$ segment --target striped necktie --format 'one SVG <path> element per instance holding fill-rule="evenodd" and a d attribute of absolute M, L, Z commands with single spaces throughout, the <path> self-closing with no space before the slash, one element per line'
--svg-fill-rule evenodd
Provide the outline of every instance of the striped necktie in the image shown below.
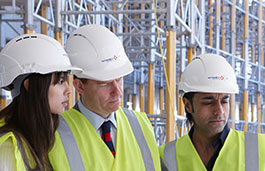
<path fill-rule="evenodd" d="M 108 122 L 104 122 L 101 127 L 103 131 L 102 138 L 103 140 L 106 144 L 112 153 L 115 158 L 115 151 L 111 136 L 110 130 L 111 126 L 111 121 L 106 121 Z"/>

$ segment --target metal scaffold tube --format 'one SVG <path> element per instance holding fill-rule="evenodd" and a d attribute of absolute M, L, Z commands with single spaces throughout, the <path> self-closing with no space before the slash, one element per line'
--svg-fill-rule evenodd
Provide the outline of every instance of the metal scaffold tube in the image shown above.
<path fill-rule="evenodd" d="M 244 23 L 244 39 L 243 46 L 244 56 L 242 56 L 245 60 L 244 64 L 245 64 L 244 68 L 245 66 L 244 75 L 245 75 L 244 82 L 243 99 L 243 111 L 242 109 L 243 118 L 242 118 L 245 122 L 244 131 L 247 131 L 247 129 L 248 115 L 247 117 L 248 109 L 248 86 L 247 69 L 248 59 L 249 61 L 248 47 L 249 29 L 249 15 L 248 17 L 249 11 L 248 0 L 244 0 L 244 5 L 245 3 L 244 10 L 245 8 Z"/>
<path fill-rule="evenodd" d="M 144 86 L 145 85 L 139 85 L 139 98 L 140 108 L 141 113 L 142 112 L 146 111 L 144 110 L 145 108 L 145 104 L 144 106 L 145 103 L 144 93 L 145 95 Z"/>
<path fill-rule="evenodd" d="M 175 98 L 176 98 L 175 94 L 176 88 L 175 84 L 176 80 L 176 73 L 175 68 L 176 70 L 176 66 L 175 59 L 176 61 L 175 46 L 175 41 L 176 31 L 172 30 L 168 30 L 167 47 L 167 76 L 169 80 L 169 89 L 167 89 L 166 94 L 166 111 L 167 115 L 166 124 L 166 143 L 175 139 Z"/>
<path fill-rule="evenodd" d="M 35 27 L 33 19 L 34 7 L 33 1 L 31 0 L 26 0 L 25 3 L 25 18 L 24 29 L 24 33 L 32 33 L 36 32 L 34 30 Z"/>
<path fill-rule="evenodd" d="M 154 73 L 155 75 L 155 68 L 154 64 L 149 64 L 148 67 L 148 100 L 147 113 L 150 114 L 154 114 L 154 98 L 155 78 Z"/>
<path fill-rule="evenodd" d="M 236 9 L 235 4 L 236 6 L 236 0 L 232 0 L 232 4 L 230 8 L 231 13 L 230 18 L 231 23 L 230 27 L 231 37 L 230 43 L 231 41 L 231 56 L 232 54 L 231 60 L 231 64 L 234 69 L 235 67 L 235 61 L 234 57 L 236 54 Z M 233 93 L 230 98 L 230 119 L 232 120 L 231 124 L 231 128 L 236 128 L 234 127 L 235 115 L 235 109 L 236 105 L 235 100 L 235 96 Z"/>

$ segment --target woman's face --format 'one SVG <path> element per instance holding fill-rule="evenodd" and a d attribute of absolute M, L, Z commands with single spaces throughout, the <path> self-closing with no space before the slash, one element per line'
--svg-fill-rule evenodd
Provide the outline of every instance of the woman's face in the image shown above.
<path fill-rule="evenodd" d="M 60 76 L 59 81 L 55 84 L 54 85 L 55 74 L 52 74 L 52 77 L 50 85 L 48 92 L 48 97 L 51 113 L 58 114 L 63 113 L 65 109 L 65 108 L 68 104 L 68 97 L 71 92 L 71 91 L 65 78 L 65 74 L 63 72 Z"/>

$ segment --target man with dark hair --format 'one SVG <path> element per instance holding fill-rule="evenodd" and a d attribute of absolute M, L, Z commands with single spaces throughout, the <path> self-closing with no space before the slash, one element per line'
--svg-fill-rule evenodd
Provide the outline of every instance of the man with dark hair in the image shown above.
<path fill-rule="evenodd" d="M 256 134 L 234 130 L 230 129 L 227 123 L 229 117 L 230 99 L 230 95 L 239 91 L 234 70 L 226 60 L 221 56 L 213 54 L 204 54 L 194 58 L 184 71 L 179 86 L 180 95 L 182 95 L 188 121 L 193 125 L 189 134 L 182 137 L 177 140 L 170 142 L 159 147 L 160 154 L 162 162 L 162 170 L 177 171 L 215 171 L 219 170 L 244 171 L 242 170 L 256 171 L 265 169 L 265 147 L 264 149 L 265 136 L 261 134 Z"/>

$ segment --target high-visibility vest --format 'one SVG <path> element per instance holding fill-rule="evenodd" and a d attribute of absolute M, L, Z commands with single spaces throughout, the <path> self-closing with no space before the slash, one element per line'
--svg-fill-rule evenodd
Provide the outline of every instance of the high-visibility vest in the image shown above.
<path fill-rule="evenodd" d="M 1 144 L 10 139 L 13 145 L 14 154 L 15 158 L 16 167 L 15 167 L 17 171 L 24 171 L 29 170 L 26 166 L 23 159 L 21 152 L 22 148 L 18 142 L 16 137 L 12 132 L 8 132 L 0 136 L 0 144 Z M 36 165 L 36 164 L 33 158 L 29 152 L 29 150 L 27 146 L 26 146 L 24 142 L 23 141 L 23 145 L 27 156 L 25 159 L 25 161 L 27 161 L 29 163 L 30 167 L 34 168 Z"/>
<path fill-rule="evenodd" d="M 226 170 L 237 171 L 265 171 L 265 134 L 256 134 L 252 133 L 233 130 L 231 129 L 217 158 L 213 167 L 212 171 L 222 171 Z M 185 135 L 177 140 L 170 142 L 159 147 L 160 155 L 163 162 L 166 167 L 169 171 L 207 171 L 207 170 L 200 158 L 200 157 L 192 143 L 189 135 Z"/>
<path fill-rule="evenodd" d="M 116 112 L 117 129 L 115 151 L 116 153 L 114 158 L 110 150 L 88 120 L 76 109 L 73 108 L 63 113 L 60 119 L 60 123 L 55 135 L 56 137 L 54 146 L 50 152 L 49 155 L 50 162 L 54 170 L 65 170 L 63 171 L 71 170 L 75 171 L 76 170 L 80 171 L 84 170 L 107 171 L 144 171 L 161 170 L 159 153 L 154 135 L 153 129 L 145 113 L 136 112 L 123 108 L 125 109 L 120 108 Z"/>

